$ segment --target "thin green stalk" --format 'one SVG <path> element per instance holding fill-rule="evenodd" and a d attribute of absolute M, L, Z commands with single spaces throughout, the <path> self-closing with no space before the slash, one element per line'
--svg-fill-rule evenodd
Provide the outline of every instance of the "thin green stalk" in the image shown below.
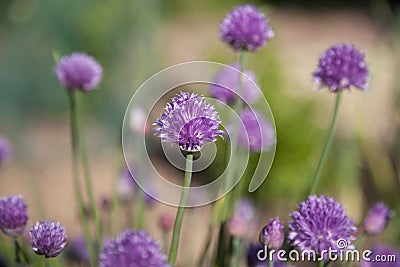
<path fill-rule="evenodd" d="M 50 263 L 49 260 L 50 262 L 49 258 L 45 257 L 44 256 L 45 267 L 50 267 Z"/>
<path fill-rule="evenodd" d="M 196 266 L 200 267 L 203 266 L 204 261 L 206 258 L 209 248 L 210 247 L 213 235 L 213 229 L 214 224 L 212 222 L 209 226 L 207 233 L 207 237 L 205 245 L 200 256 L 198 265 Z"/>
<path fill-rule="evenodd" d="M 272 255 L 268 255 L 268 267 L 274 267 L 274 263 L 273 256 Z"/>
<path fill-rule="evenodd" d="M 318 267 L 324 267 L 325 263 L 324 260 L 322 260 L 318 262 Z"/>
<path fill-rule="evenodd" d="M 144 218 L 145 214 L 144 210 L 145 206 L 145 194 L 141 189 L 139 186 L 137 186 L 135 202 L 136 207 L 135 208 L 136 214 L 136 218 L 135 225 L 136 229 L 142 229 L 144 224 Z"/>
<path fill-rule="evenodd" d="M 328 153 L 330 149 L 334 134 L 337 123 L 339 107 L 341 102 L 342 92 L 338 92 L 336 96 L 336 100 L 332 117 L 331 123 L 329 128 L 327 137 L 324 145 L 323 150 L 316 169 L 312 182 L 308 196 L 309 195 L 315 194 L 320 180 L 321 174 L 321 172 L 327 158 Z"/>
<path fill-rule="evenodd" d="M 231 266 L 234 267 L 238 267 L 239 265 L 240 251 L 241 239 L 239 238 L 233 238 L 233 250 L 232 261 Z"/>
<path fill-rule="evenodd" d="M 190 189 L 192 174 L 193 154 L 189 152 L 186 156 L 185 172 L 184 181 L 181 196 L 179 205 L 175 220 L 173 232 L 168 261 L 172 267 L 174 266 L 176 261 L 179 241 L 182 222 L 186 204 L 188 197 Z"/>
<path fill-rule="evenodd" d="M 16 264 L 21 263 L 20 254 L 20 250 L 21 250 L 20 246 L 16 237 L 14 239 L 15 256 L 15 262 L 18 263 Z"/>
<path fill-rule="evenodd" d="M 81 221 L 83 225 L 84 234 L 90 257 L 90 264 L 92 267 L 96 266 L 96 256 L 90 232 L 89 223 L 84 211 L 84 202 L 80 184 L 79 179 L 79 152 L 78 141 L 79 137 L 78 132 L 79 125 L 78 120 L 78 115 L 76 107 L 75 91 L 68 91 L 70 106 L 70 115 L 72 150 L 72 160 L 73 176 L 73 180 L 76 198 L 78 202 L 78 208 L 80 216 Z"/>
<path fill-rule="evenodd" d="M 76 104 L 75 106 L 77 130 L 78 144 L 78 148 L 81 154 L 82 168 L 83 168 L 85 184 L 86 189 L 89 200 L 89 204 L 91 212 L 93 215 L 95 226 L 96 233 L 98 244 L 98 250 L 101 250 L 102 238 L 103 235 L 100 217 L 96 207 L 91 178 L 90 171 L 87 154 L 83 136 L 81 131 L 79 111 L 79 99 L 77 93 L 73 90 L 72 96 Z"/>

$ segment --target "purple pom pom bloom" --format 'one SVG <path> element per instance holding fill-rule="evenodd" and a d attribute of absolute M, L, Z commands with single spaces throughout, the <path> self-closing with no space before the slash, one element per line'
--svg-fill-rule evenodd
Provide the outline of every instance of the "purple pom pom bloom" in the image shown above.
<path fill-rule="evenodd" d="M 323 250 L 333 249 L 342 250 L 342 249 L 336 245 L 338 240 L 345 240 L 347 243 L 347 248 L 351 248 L 354 246 L 350 243 L 355 239 L 353 236 L 357 229 L 352 221 L 346 216 L 346 212 L 342 205 L 337 202 L 332 198 L 324 196 L 318 197 L 314 195 L 308 197 L 308 199 L 298 205 L 298 211 L 293 212 L 291 215 L 293 222 L 289 223 L 289 227 L 291 231 L 288 236 L 293 246 L 297 246 L 301 250 L 312 250 L 319 254 Z"/>
<path fill-rule="evenodd" d="M 240 117 L 245 129 L 240 131 L 238 140 L 240 145 L 247 147 L 250 151 L 254 152 L 267 151 L 275 144 L 275 132 L 273 128 L 263 115 L 255 111 L 251 111 L 248 107 L 241 112 Z"/>
<path fill-rule="evenodd" d="M 230 67 L 226 67 L 220 70 L 216 75 L 214 79 L 213 83 L 210 87 L 210 94 L 215 98 L 227 104 L 235 103 L 237 98 L 238 98 L 237 94 L 239 90 L 240 84 L 240 73 L 233 69 L 240 70 L 238 64 L 235 64 Z M 256 83 L 256 78 L 255 74 L 251 71 L 242 71 L 247 77 L 242 77 L 241 93 L 240 95 L 247 104 L 252 104 L 258 101 L 261 96 L 260 92 L 257 87 L 254 83 Z"/>
<path fill-rule="evenodd" d="M 268 20 L 264 14 L 258 11 L 258 9 L 251 5 L 240 5 L 235 8 L 225 17 L 220 25 L 220 31 L 221 39 L 228 44 L 235 50 L 240 50 L 255 51 L 265 44 L 267 40 L 271 39 L 274 35 L 274 33 L 268 23 Z"/>
<path fill-rule="evenodd" d="M 277 250 L 281 248 L 283 244 L 285 235 L 284 234 L 284 226 L 282 222 L 280 221 L 278 217 L 275 218 L 270 220 L 270 222 L 264 227 L 260 233 L 259 239 L 260 243 L 268 247 L 268 248 Z"/>
<path fill-rule="evenodd" d="M 100 83 L 102 76 L 103 71 L 101 65 L 92 57 L 84 53 L 74 53 L 70 55 L 63 57 L 56 66 L 55 69 L 56 75 L 61 84 L 65 87 L 71 90 L 79 89 L 83 91 L 89 91 L 93 89 Z"/>
<path fill-rule="evenodd" d="M 339 92 L 345 88 L 350 89 L 352 86 L 361 90 L 368 90 L 367 80 L 368 82 L 368 68 L 363 54 L 351 44 L 337 44 L 326 50 L 320 57 L 317 69 L 313 74 L 314 77 L 317 83 L 319 83 L 319 88 L 326 86 L 331 92 Z"/>
<path fill-rule="evenodd" d="M 25 199 L 21 196 L 10 196 L 6 198 L 0 198 L 0 227 L 3 232 L 7 235 L 11 237 L 15 237 L 23 233 L 26 224 L 28 219 L 27 214 L 27 206 L 25 203 Z"/>
<path fill-rule="evenodd" d="M 39 255 L 43 255 L 47 258 L 57 257 L 62 251 L 66 245 L 66 229 L 59 224 L 52 221 L 40 221 L 42 222 L 37 222 L 35 226 L 33 226 L 29 232 L 32 244 L 32 249 L 35 253 Z"/>
<path fill-rule="evenodd" d="M 368 215 L 365 219 L 363 223 L 364 228 L 366 233 L 372 235 L 376 235 L 381 233 L 386 227 L 391 216 L 391 213 L 389 209 L 384 203 L 380 202 L 381 203 L 376 203 L 371 209 Z"/>
<path fill-rule="evenodd" d="M 400 251 L 394 248 L 387 245 L 381 244 L 378 245 L 372 248 L 372 254 L 367 257 L 371 260 L 367 261 L 365 260 L 367 259 L 362 259 L 360 266 L 363 267 L 400 267 Z M 384 258 L 387 261 L 383 261 Z"/>
<path fill-rule="evenodd" d="M 122 234 L 103 246 L 103 250 L 100 256 L 100 267 L 115 267 L 113 266 L 126 267 L 134 266 L 137 267 L 167 267 L 170 265 L 166 263 L 167 258 L 161 251 L 159 243 L 142 230 L 136 231 L 125 230 Z"/>
<path fill-rule="evenodd" d="M 158 126 L 155 130 L 158 137 L 160 137 L 162 142 L 167 142 L 179 144 L 179 146 L 182 150 L 190 152 L 198 151 L 208 142 L 215 142 L 217 136 L 222 136 L 223 132 L 218 129 L 221 124 L 220 118 L 212 105 L 207 104 L 204 98 L 193 93 L 182 92 L 177 95 L 166 105 L 165 110 L 160 119 L 154 124 Z"/>
<path fill-rule="evenodd" d="M 11 153 L 11 146 L 9 142 L 4 136 L 0 135 L 0 165 L 6 160 L 10 157 Z"/>

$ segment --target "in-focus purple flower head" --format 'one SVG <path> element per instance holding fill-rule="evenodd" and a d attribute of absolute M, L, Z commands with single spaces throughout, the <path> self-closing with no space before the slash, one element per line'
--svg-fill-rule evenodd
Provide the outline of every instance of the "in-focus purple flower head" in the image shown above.
<path fill-rule="evenodd" d="M 270 220 L 270 222 L 262 229 L 260 233 L 259 238 L 260 243 L 266 246 L 271 249 L 277 250 L 281 248 L 283 244 L 285 236 L 284 231 L 284 224 L 280 221 L 278 217 L 275 218 Z"/>
<path fill-rule="evenodd" d="M 62 85 L 66 88 L 70 90 L 74 90 L 78 89 L 84 91 L 89 91 L 94 89 L 101 82 L 103 70 L 101 66 L 94 58 L 90 56 L 85 53 L 72 53 L 71 55 L 62 57 L 58 63 L 55 68 L 55 72 L 58 79 Z"/>
<path fill-rule="evenodd" d="M 343 247 L 337 245 L 338 240 L 345 241 L 347 242 L 346 247 L 350 249 L 353 247 L 352 242 L 355 239 L 353 235 L 357 229 L 353 222 L 346 216 L 346 211 L 341 204 L 337 202 L 332 198 L 325 196 L 318 197 L 312 194 L 306 201 L 302 202 L 298 205 L 298 211 L 294 211 L 291 215 L 293 221 L 289 223 L 290 232 L 288 237 L 292 245 L 297 247 L 301 250 L 314 250 L 317 254 L 324 250 L 332 249 L 343 250 Z"/>
<path fill-rule="evenodd" d="M 155 131 L 157 136 L 160 137 L 162 142 L 166 142 L 178 144 L 183 151 L 191 152 L 200 151 L 203 145 L 204 145 L 208 142 L 215 142 L 219 136 L 222 136 L 223 131 L 219 130 L 221 123 L 219 116 L 212 105 L 208 104 L 203 97 L 193 93 L 182 92 L 177 95 L 166 105 L 165 110 L 161 117 L 154 125 L 156 125 Z"/>
<path fill-rule="evenodd" d="M 250 151 L 255 152 L 268 151 L 272 148 L 275 143 L 275 130 L 262 114 L 256 111 L 252 111 L 250 108 L 245 108 L 240 114 L 240 118 L 243 124 L 244 128 L 243 130 L 239 131 L 239 136 L 238 141 L 241 146 L 247 147 Z"/>
<path fill-rule="evenodd" d="M 238 64 L 232 64 L 231 66 L 227 66 L 223 68 L 218 72 L 214 78 L 213 83 L 210 87 L 210 95 L 215 98 L 227 104 L 231 104 L 235 103 L 238 98 L 237 92 L 238 93 L 240 87 L 240 95 L 247 104 L 252 104 L 258 101 L 261 97 L 261 93 L 255 83 L 257 82 L 255 74 L 252 71 L 246 70 L 242 72 L 248 77 L 240 77 L 241 75 L 239 71 L 240 69 Z"/>
<path fill-rule="evenodd" d="M 251 5 L 239 5 L 226 15 L 220 25 L 220 31 L 221 39 L 228 44 L 235 50 L 257 51 L 262 46 L 266 44 L 267 40 L 271 39 L 275 35 L 271 27 L 268 23 L 268 18 L 255 7 Z"/>
<path fill-rule="evenodd" d="M 379 202 L 374 205 L 365 219 L 363 223 L 363 226 L 366 233 L 372 235 L 376 235 L 381 233 L 386 227 L 389 221 L 393 214 L 392 213 L 389 209 L 383 202 Z"/>
<path fill-rule="evenodd" d="M 144 230 L 135 231 L 125 230 L 124 232 L 103 246 L 103 250 L 100 256 L 100 267 L 113 267 L 117 266 L 122 267 L 128 267 L 132 266 L 139 267 L 168 267 L 167 258 L 162 252 L 159 243 L 150 236 Z"/>
<path fill-rule="evenodd" d="M 66 229 L 58 223 L 51 221 L 42 221 L 37 223 L 30 229 L 29 233 L 31 240 L 32 244 L 31 245 L 34 252 L 39 255 L 43 255 L 47 258 L 57 257 L 62 251 L 65 247 L 67 243 L 66 240 Z"/>
<path fill-rule="evenodd" d="M 12 196 L 14 195 L 4 198 L 0 198 L 0 228 L 3 232 L 5 234 L 11 237 L 15 237 L 23 233 L 28 219 L 27 212 L 27 206 L 25 200 L 22 196 Z"/>
<path fill-rule="evenodd" d="M 0 135 L 0 165 L 8 159 L 11 155 L 11 150 L 12 150 L 10 142 L 4 137 L 5 136 Z"/>
<path fill-rule="evenodd" d="M 363 54 L 351 44 L 345 44 L 341 43 L 333 46 L 328 49 L 320 56 L 317 69 L 313 74 L 315 80 L 318 84 L 318 88 L 326 87 L 333 92 L 339 92 L 346 88 L 350 90 L 351 86 L 361 90 L 367 90 L 368 86 L 367 84 L 369 77 L 367 64 Z"/>
<path fill-rule="evenodd" d="M 371 249 L 372 253 L 368 256 L 369 260 L 363 259 L 361 261 L 360 266 L 363 267 L 400 267 L 400 251 L 397 249 L 388 245 L 384 244 L 378 244 Z M 385 260 L 387 261 L 383 261 L 383 257 Z M 376 261 L 379 259 L 381 261 Z"/>

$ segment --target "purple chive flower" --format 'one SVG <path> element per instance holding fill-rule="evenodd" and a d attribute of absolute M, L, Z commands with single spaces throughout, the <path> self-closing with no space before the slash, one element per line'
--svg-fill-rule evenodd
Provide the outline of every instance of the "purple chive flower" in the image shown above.
<path fill-rule="evenodd" d="M 374 235 L 380 234 L 386 227 L 388 223 L 391 216 L 391 212 L 387 206 L 382 202 L 379 202 L 374 205 L 365 219 L 363 223 L 364 229 L 367 234 Z"/>
<path fill-rule="evenodd" d="M 242 238 L 246 236 L 250 231 L 254 223 L 255 218 L 256 214 L 255 208 L 253 204 L 250 200 L 246 198 L 242 198 L 236 203 L 235 208 L 235 213 L 232 218 L 228 221 L 228 230 L 230 234 L 235 237 Z"/>
<path fill-rule="evenodd" d="M 237 92 L 238 94 L 240 88 L 240 95 L 246 103 L 251 104 L 255 103 L 259 100 L 261 96 L 260 92 L 257 87 L 254 83 L 256 83 L 256 78 L 255 74 L 251 71 L 242 71 L 247 77 L 240 78 L 241 74 L 233 69 L 240 70 L 239 65 L 234 63 L 231 67 L 225 67 L 218 72 L 215 77 L 213 83 L 210 87 L 210 94 L 215 98 L 227 104 L 233 104 L 238 97 Z"/>
<path fill-rule="evenodd" d="M 268 260 L 266 256 L 265 255 L 265 249 L 263 245 L 259 244 L 255 244 L 251 243 L 248 248 L 247 251 L 247 261 L 248 267 L 268 267 Z M 276 267 L 284 267 L 288 266 L 287 264 L 278 260 L 275 252 L 274 265 Z M 265 260 L 260 260 L 257 255 L 259 253 L 260 257 L 265 257 Z M 260 253 L 259 251 L 264 251 Z"/>
<path fill-rule="evenodd" d="M 230 235 L 236 238 L 243 238 L 245 235 L 247 231 L 248 226 L 245 219 L 237 215 L 234 215 L 233 217 L 229 219 L 228 224 L 228 231 Z"/>
<path fill-rule="evenodd" d="M 23 233 L 28 219 L 27 214 L 27 206 L 25 203 L 25 199 L 21 196 L 10 196 L 6 198 L 0 198 L 0 228 L 3 232 L 5 234 L 11 237 L 15 237 Z"/>
<path fill-rule="evenodd" d="M 74 90 L 79 89 L 83 91 L 89 91 L 95 88 L 100 82 L 102 78 L 102 73 L 103 71 L 101 65 L 92 57 L 84 53 L 72 53 L 71 55 L 63 57 L 61 59 L 58 63 L 55 68 L 55 72 L 58 79 L 62 85 L 66 88 L 70 90 Z"/>
<path fill-rule="evenodd" d="M 253 203 L 250 199 L 244 198 L 242 198 L 238 200 L 238 201 L 235 205 L 235 215 L 240 217 L 244 219 L 248 225 L 255 217 L 256 215 L 256 211 Z"/>
<path fill-rule="evenodd" d="M 0 135 L 0 166 L 6 160 L 10 157 L 11 153 L 11 146 L 9 142 L 4 136 Z"/>
<path fill-rule="evenodd" d="M 84 236 L 77 236 L 70 241 L 66 249 L 65 255 L 68 259 L 72 261 L 85 263 L 89 263 L 90 259 L 90 257 L 87 246 Z"/>
<path fill-rule="evenodd" d="M 362 259 L 360 265 L 362 267 L 400 267 L 400 252 L 399 250 L 385 244 L 379 244 L 377 245 L 371 249 L 372 253 L 369 257 L 369 261 L 365 260 L 367 259 Z"/>
<path fill-rule="evenodd" d="M 266 151 L 270 150 L 275 143 L 275 132 L 273 128 L 270 123 L 266 120 L 262 114 L 256 111 L 253 111 L 246 107 L 240 114 L 240 118 L 243 124 L 245 129 L 240 131 L 238 140 L 240 145 L 247 147 L 250 151 L 255 152 Z"/>
<path fill-rule="evenodd" d="M 208 142 L 215 142 L 217 137 L 222 135 L 224 132 L 218 129 L 221 124 L 220 118 L 212 105 L 207 104 L 205 98 L 193 93 L 182 92 L 171 99 L 171 102 L 166 105 L 165 110 L 160 119 L 154 124 L 159 127 L 154 128 L 157 136 L 160 137 L 162 142 L 177 143 L 182 150 L 190 152 L 198 151 Z"/>
<path fill-rule="evenodd" d="M 236 7 L 225 17 L 220 25 L 220 31 L 221 39 L 228 44 L 235 50 L 255 51 L 265 44 L 267 40 L 271 39 L 274 35 L 273 29 L 269 26 L 267 17 L 262 13 L 258 11 L 258 9 L 251 5 L 241 5 Z"/>
<path fill-rule="evenodd" d="M 357 229 L 352 221 L 347 217 L 346 212 L 342 205 L 337 202 L 332 198 L 324 196 L 318 197 L 314 195 L 308 197 L 308 199 L 298 205 L 298 211 L 294 211 L 291 215 L 293 221 L 288 225 L 291 231 L 288 236 L 293 246 L 297 246 L 301 250 L 313 250 L 317 253 L 319 253 L 323 250 L 333 249 L 342 250 L 343 244 L 337 245 L 338 240 L 347 242 L 345 245 L 348 249 L 353 247 L 351 243 L 355 238 L 353 236 Z"/>
<path fill-rule="evenodd" d="M 260 243 L 268 247 L 268 248 L 277 250 L 281 248 L 283 244 L 285 235 L 284 232 L 284 224 L 280 221 L 278 217 L 275 218 L 270 220 L 270 222 L 261 230 L 259 238 Z"/>
<path fill-rule="evenodd" d="M 148 233 L 143 230 L 135 231 L 125 230 L 123 233 L 103 246 L 103 250 L 100 256 L 100 267 L 112 267 L 116 266 L 123 267 L 128 267 L 132 266 L 139 267 L 167 267 L 170 265 L 166 263 L 167 258 L 161 251 L 159 243 L 149 236 Z"/>
<path fill-rule="evenodd" d="M 320 88 L 326 86 L 331 92 L 339 92 L 346 88 L 354 87 L 363 90 L 368 90 L 367 80 L 368 82 L 368 68 L 363 54 L 351 44 L 337 44 L 328 49 L 320 56 L 317 68 L 313 75 Z"/>
<path fill-rule="evenodd" d="M 62 251 L 67 244 L 66 239 L 66 229 L 59 224 L 52 221 L 40 221 L 42 222 L 37 222 L 35 226 L 33 226 L 29 232 L 32 244 L 32 249 L 35 253 L 39 255 L 43 255 L 47 258 L 57 257 Z"/>
<path fill-rule="evenodd" d="M 121 173 L 118 179 L 118 181 L 116 187 L 117 193 L 120 199 L 124 201 L 127 201 L 133 199 L 135 195 L 136 189 L 136 184 L 132 175 L 129 169 L 128 168 L 124 168 Z"/>

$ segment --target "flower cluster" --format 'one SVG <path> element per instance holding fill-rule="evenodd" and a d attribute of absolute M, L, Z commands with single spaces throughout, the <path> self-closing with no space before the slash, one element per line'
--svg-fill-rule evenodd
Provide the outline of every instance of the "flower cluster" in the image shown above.
<path fill-rule="evenodd" d="M 58 79 L 62 85 L 66 88 L 70 90 L 76 90 L 89 91 L 93 89 L 100 83 L 102 76 L 103 69 L 99 63 L 92 57 L 84 53 L 74 53 L 70 55 L 63 57 L 58 63 L 55 68 L 55 72 Z"/>
<path fill-rule="evenodd" d="M 257 82 L 255 74 L 251 71 L 247 70 L 243 71 L 243 74 L 247 77 L 241 77 L 240 69 L 239 64 L 235 64 L 223 68 L 218 72 L 214 78 L 213 83 L 210 87 L 210 95 L 224 103 L 228 104 L 232 104 L 237 101 L 238 97 L 243 96 L 244 102 L 248 104 L 252 104 L 256 102 L 260 99 L 261 95 L 259 90 L 255 83 Z"/>
<path fill-rule="evenodd" d="M 374 205 L 371 209 L 368 215 L 365 219 L 363 223 L 364 228 L 365 232 L 371 235 L 376 235 L 382 232 L 386 227 L 388 223 L 391 216 L 391 213 L 389 209 L 383 202 L 379 202 Z"/>
<path fill-rule="evenodd" d="M 220 29 L 221 39 L 228 44 L 235 50 L 240 50 L 255 51 L 265 44 L 267 40 L 271 39 L 274 35 L 273 29 L 269 26 L 267 17 L 258 10 L 258 9 L 251 5 L 240 5 L 235 8 L 225 17 L 220 25 Z"/>
<path fill-rule="evenodd" d="M 338 92 L 346 88 L 348 89 L 352 86 L 361 90 L 367 90 L 368 88 L 367 84 L 368 78 L 368 68 L 363 54 L 351 44 L 337 44 L 328 49 L 320 56 L 317 69 L 313 74 L 316 81 L 319 85 L 319 89 L 325 86 L 332 92 Z"/>
<path fill-rule="evenodd" d="M 169 266 L 166 261 L 166 256 L 161 251 L 159 244 L 143 230 L 135 231 L 125 230 L 121 235 L 112 240 L 107 244 L 104 245 L 103 250 L 100 256 L 100 267 L 112 267 L 117 266 L 126 267 L 130 266 L 141 267 L 167 267 Z"/>
<path fill-rule="evenodd" d="M 28 219 L 27 212 L 27 206 L 25 200 L 22 196 L 10 196 L 6 198 L 0 198 L 0 228 L 7 236 L 15 237 L 23 233 Z"/>
<path fill-rule="evenodd" d="M 271 219 L 271 221 L 261 230 L 259 238 L 260 243 L 268 247 L 268 248 L 277 250 L 281 248 L 283 244 L 284 240 L 284 226 L 282 222 L 280 221 L 278 217 L 277 218 Z"/>
<path fill-rule="evenodd" d="M 43 255 L 47 258 L 55 257 L 59 255 L 67 244 L 66 239 L 66 232 L 65 228 L 60 225 L 60 223 L 56 223 L 52 221 L 42 221 L 37 223 L 30 229 L 29 234 L 31 239 L 32 245 L 32 249 L 35 253 L 39 255 Z"/>
<path fill-rule="evenodd" d="M 166 105 L 165 110 L 160 119 L 154 124 L 157 126 L 155 129 L 157 135 L 161 138 L 162 142 L 167 142 L 179 144 L 179 146 L 182 150 L 191 152 L 198 151 L 208 142 L 215 142 L 217 137 L 222 136 L 223 132 L 219 129 L 221 122 L 219 117 L 213 106 L 206 103 L 205 98 L 193 93 L 182 92 L 177 95 Z"/>
<path fill-rule="evenodd" d="M 297 247 L 301 250 L 312 250 L 319 254 L 322 250 L 335 249 L 342 249 L 337 246 L 337 240 L 342 239 L 347 241 L 348 248 L 351 248 L 351 242 L 355 239 L 354 235 L 357 229 L 353 222 L 347 217 L 346 212 L 342 205 L 337 202 L 332 198 L 324 196 L 318 197 L 314 195 L 298 205 L 298 211 L 293 212 L 291 216 L 293 220 L 289 225 L 291 231 L 288 236 L 289 239 L 292 245 Z"/>

